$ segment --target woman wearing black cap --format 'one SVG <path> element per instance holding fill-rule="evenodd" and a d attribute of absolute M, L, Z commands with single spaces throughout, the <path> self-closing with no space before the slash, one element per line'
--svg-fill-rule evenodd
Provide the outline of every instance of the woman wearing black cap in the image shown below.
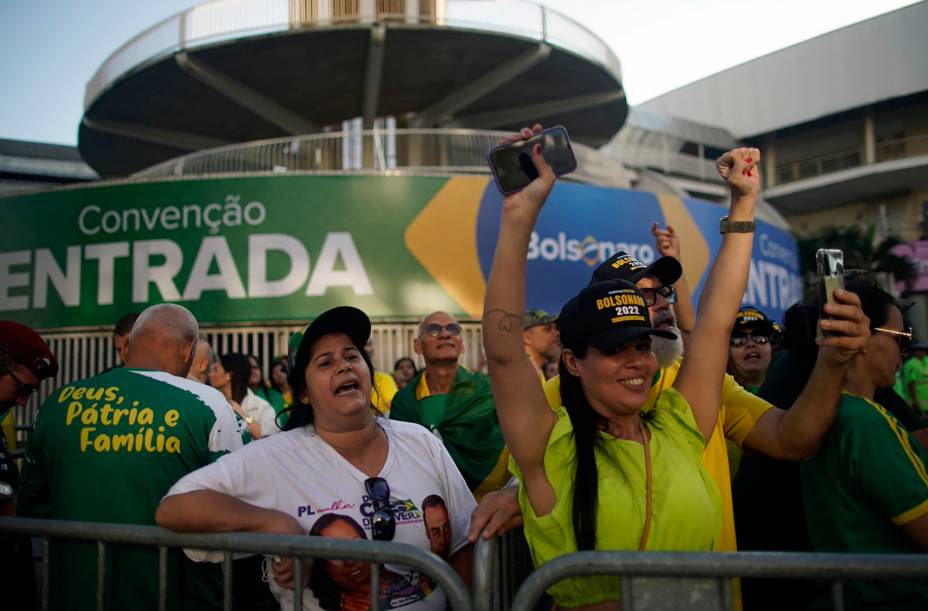
<path fill-rule="evenodd" d="M 323 516 L 337 514 L 362 526 L 368 539 L 407 543 L 427 551 L 431 548 L 424 522 L 423 500 L 436 494 L 447 508 L 451 537 L 449 561 L 468 582 L 471 552 L 466 533 L 475 500 L 440 440 L 418 425 L 389 421 L 377 416 L 370 401 L 374 368 L 363 349 L 371 330 L 369 318 L 357 308 L 338 307 L 321 314 L 302 332 L 291 337 L 289 381 L 295 396 L 285 432 L 257 441 L 180 480 L 162 502 L 155 517 L 160 525 L 178 531 L 243 531 L 304 534 Z M 410 568 L 389 566 L 382 573 L 381 608 L 445 609 L 445 596 L 429 578 Z M 270 587 L 286 609 L 293 578 L 292 562 L 285 558 L 270 564 L 276 581 Z M 320 601 L 324 594 L 307 590 L 303 596 L 312 609 L 327 608 Z"/>
<path fill-rule="evenodd" d="M 722 381 L 728 358 L 729 331 L 746 287 L 753 241 L 754 211 L 760 185 L 757 167 L 759 152 L 755 149 L 736 149 L 719 158 L 718 167 L 732 194 L 729 215 L 722 223 L 723 241 L 704 287 L 699 316 L 686 351 L 696 358 L 686 358 L 673 387 L 664 391 L 646 419 L 639 414 L 658 366 L 650 347 L 651 337 L 669 332 L 652 328 L 641 293 L 630 283 L 614 281 L 591 284 L 564 306 L 558 324 L 564 349 L 560 364 L 562 409 L 549 409 L 538 379 L 522 352 L 520 314 L 523 310 L 526 254 L 534 224 L 556 179 L 537 146 L 531 156 L 539 175 L 525 190 L 504 198 L 499 238 L 487 289 L 483 323 L 484 343 L 500 424 L 517 468 L 526 536 L 536 565 L 577 549 L 710 551 L 720 523 L 719 493 L 699 459 L 717 419 Z M 616 608 L 621 597 L 619 580 L 613 577 L 582 577 L 561 581 L 549 590 L 560 607 Z M 512 139 L 528 138 L 541 129 L 537 125 Z"/>

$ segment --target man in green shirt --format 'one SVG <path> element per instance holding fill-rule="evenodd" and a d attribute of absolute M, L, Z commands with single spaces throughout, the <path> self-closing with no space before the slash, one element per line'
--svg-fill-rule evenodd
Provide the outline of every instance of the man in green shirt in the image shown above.
<path fill-rule="evenodd" d="M 807 527 L 816 551 L 846 553 L 883 553 L 906 554 L 924 553 L 927 544 L 925 522 L 928 511 L 928 452 L 912 438 L 899 421 L 877 403 L 862 396 L 845 392 L 840 403 L 837 416 L 825 443 L 814 457 L 800 465 L 803 498 Z M 844 584 L 847 609 L 928 609 L 928 583 L 897 581 L 849 581 Z M 830 608 L 830 596 L 823 592 L 820 600 L 822 608 Z"/>
<path fill-rule="evenodd" d="M 41 337 L 28 327 L 11 321 L 0 321 L 0 420 L 7 414 L 13 415 L 16 406 L 24 406 L 43 379 L 53 377 L 58 371 L 57 360 Z M 35 583 L 31 540 L 28 536 L 0 533 L 0 559 L 3 567 L 0 571 L 0 596 L 5 609 L 32 609 L 35 605 L 34 597 Z M 20 479 L 13 453 L 14 446 L 9 445 L 5 435 L 0 435 L 0 516 L 15 516 Z"/>
<path fill-rule="evenodd" d="M 154 525 L 154 513 L 160 500 L 178 479 L 242 445 L 231 408 L 218 391 L 184 377 L 190 368 L 198 337 L 198 324 L 187 309 L 170 303 L 150 307 L 140 315 L 130 333 L 126 365 L 55 390 L 40 408 L 27 447 L 18 515 L 53 519 Z M 112 545 L 107 548 L 104 589 L 104 609 L 156 609 L 158 605 L 158 550 L 153 548 Z M 50 565 L 50 606 L 54 609 L 93 609 L 96 603 L 97 549 L 94 543 L 55 542 L 46 560 Z M 179 550 L 170 550 L 168 565 L 168 609 L 207 609 L 222 606 L 219 567 L 190 563 Z"/>
<path fill-rule="evenodd" d="M 928 412 L 928 344 L 916 342 L 913 346 L 913 354 L 906 362 L 902 370 L 902 377 L 912 408 L 918 413 Z"/>
<path fill-rule="evenodd" d="M 460 365 L 460 358 L 464 351 L 461 326 L 455 318 L 446 312 L 434 312 L 421 321 L 413 349 L 425 359 L 425 368 L 392 398 L 390 419 L 417 423 L 425 426 L 440 438 L 478 501 L 486 493 L 501 488 L 510 478 L 508 470 L 508 452 L 500 430 L 488 377 L 483 374 L 472 372 Z"/>

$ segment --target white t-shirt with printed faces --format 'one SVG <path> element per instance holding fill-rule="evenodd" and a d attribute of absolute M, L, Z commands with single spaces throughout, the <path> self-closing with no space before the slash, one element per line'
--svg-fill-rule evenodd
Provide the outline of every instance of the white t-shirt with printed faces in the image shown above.
<path fill-rule="evenodd" d="M 370 521 L 373 505 L 365 490 L 366 475 L 350 464 L 308 426 L 260 439 L 208 466 L 185 476 L 172 487 L 168 495 L 206 489 L 222 492 L 258 506 L 280 510 L 293 516 L 312 535 L 372 539 Z M 389 448 L 386 462 L 379 476 L 387 481 L 396 522 L 394 542 L 409 544 L 447 558 L 466 545 L 470 518 L 476 503 L 464 480 L 440 441 L 420 425 L 377 419 L 387 434 Z M 370 600 L 370 567 L 366 563 L 347 561 L 315 561 L 309 588 L 304 589 L 304 609 L 354 609 Z M 380 607 L 418 611 L 445 609 L 446 599 L 432 579 L 409 568 L 389 564 L 381 568 Z M 270 584 L 283 609 L 292 609 L 292 591 L 281 589 L 272 579 Z"/>

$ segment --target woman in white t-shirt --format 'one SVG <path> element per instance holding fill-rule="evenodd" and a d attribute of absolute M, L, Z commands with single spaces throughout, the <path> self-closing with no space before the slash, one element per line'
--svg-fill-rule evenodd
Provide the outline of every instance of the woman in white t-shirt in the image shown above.
<path fill-rule="evenodd" d="M 447 560 L 468 583 L 473 550 L 467 540 L 467 530 L 475 502 L 464 481 L 441 442 L 420 425 L 389 421 L 376 416 L 370 403 L 373 368 L 362 348 L 370 334 L 370 321 L 362 311 L 347 306 L 328 310 L 292 338 L 289 381 L 295 395 L 285 432 L 257 441 L 178 481 L 161 503 L 155 518 L 160 525 L 176 531 L 243 531 L 345 537 L 395 541 L 430 550 L 429 525 L 437 518 L 422 505 L 434 506 L 437 495 L 444 503 L 451 538 Z M 305 609 L 349 609 L 369 595 L 369 567 L 349 561 L 340 564 L 319 561 L 311 570 L 310 588 L 304 590 Z M 381 607 L 412 611 L 445 609 L 445 596 L 429 578 L 408 567 L 388 565 L 381 571 Z M 283 608 L 292 596 L 293 565 L 286 557 L 273 563 L 274 590 Z"/>
<path fill-rule="evenodd" d="M 228 353 L 223 355 L 212 364 L 209 373 L 209 383 L 226 397 L 235 414 L 244 443 L 276 433 L 281 430 L 276 423 L 276 414 L 272 406 L 266 401 L 252 392 L 248 385 L 251 368 L 250 360 L 246 355 L 239 353 Z"/>

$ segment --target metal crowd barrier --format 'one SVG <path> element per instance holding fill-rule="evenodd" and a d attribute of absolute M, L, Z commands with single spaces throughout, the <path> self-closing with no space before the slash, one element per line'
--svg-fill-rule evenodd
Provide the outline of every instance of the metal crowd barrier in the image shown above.
<path fill-rule="evenodd" d="M 167 564 L 169 547 L 224 551 L 223 603 L 225 611 L 232 610 L 232 553 L 255 553 L 327 560 L 350 559 L 371 562 L 372 610 L 378 609 L 379 565 L 387 563 L 409 566 L 432 578 L 445 594 L 449 607 L 456 611 L 472 611 L 471 598 L 463 582 L 449 565 L 432 554 L 410 545 L 391 542 L 350 540 L 319 537 L 246 533 L 218 533 L 208 534 L 176 533 L 154 526 L 150 526 L 17 518 L 0 518 L 0 532 L 43 537 L 43 559 L 42 610 L 48 609 L 50 539 L 96 541 L 98 548 L 96 609 L 104 610 L 105 557 L 107 544 L 120 544 L 153 546 L 159 549 L 159 611 L 167 611 Z M 294 590 L 293 607 L 295 611 L 303 611 L 302 590 L 298 588 Z M 302 583 L 302 564 L 296 561 L 294 582 Z"/>
<path fill-rule="evenodd" d="M 520 530 L 477 542 L 474 557 L 473 598 L 453 569 L 434 555 L 409 545 L 390 542 L 247 533 L 219 533 L 209 534 L 175 533 L 153 526 L 131 525 L 0 517 L 0 532 L 41 537 L 43 541 L 42 609 L 48 609 L 50 539 L 93 541 L 97 543 L 97 610 L 104 610 L 105 557 L 108 544 L 153 546 L 159 549 L 159 611 L 167 611 L 167 564 L 169 547 L 224 551 L 224 610 L 232 609 L 232 553 L 254 553 L 320 559 L 355 559 L 372 564 L 372 609 L 378 609 L 379 564 L 390 563 L 409 566 L 431 577 L 444 592 L 450 608 L 456 611 L 533 611 L 550 586 L 564 579 L 592 575 L 616 575 L 622 580 L 622 611 L 655 611 L 680 607 L 681 594 L 686 597 L 686 608 L 732 610 L 732 577 L 825 580 L 831 581 L 832 604 L 835 611 L 844 611 L 843 582 L 850 580 L 928 580 L 928 556 L 918 555 L 745 552 L 727 553 L 650 552 L 579 552 L 562 556 L 533 571 L 525 540 Z M 294 611 L 303 611 L 302 590 L 296 589 L 293 598 Z M 294 582 L 302 582 L 302 565 L 296 562 Z"/>
<path fill-rule="evenodd" d="M 652 611 L 681 608 L 693 610 L 715 609 L 729 611 L 733 608 L 732 578 L 801 579 L 831 581 L 832 607 L 837 611 L 845 610 L 843 582 L 850 580 L 928 580 L 928 555 L 790 553 L 764 552 L 710 553 L 664 552 L 580 552 L 562 556 L 533 571 L 522 531 L 513 531 L 503 536 L 477 542 L 475 552 L 473 598 L 475 608 L 484 611 L 534 611 L 550 586 L 566 578 L 594 575 L 617 575 L 622 579 L 622 611 Z M 685 596 L 686 604 L 681 606 L 681 595 Z"/>

